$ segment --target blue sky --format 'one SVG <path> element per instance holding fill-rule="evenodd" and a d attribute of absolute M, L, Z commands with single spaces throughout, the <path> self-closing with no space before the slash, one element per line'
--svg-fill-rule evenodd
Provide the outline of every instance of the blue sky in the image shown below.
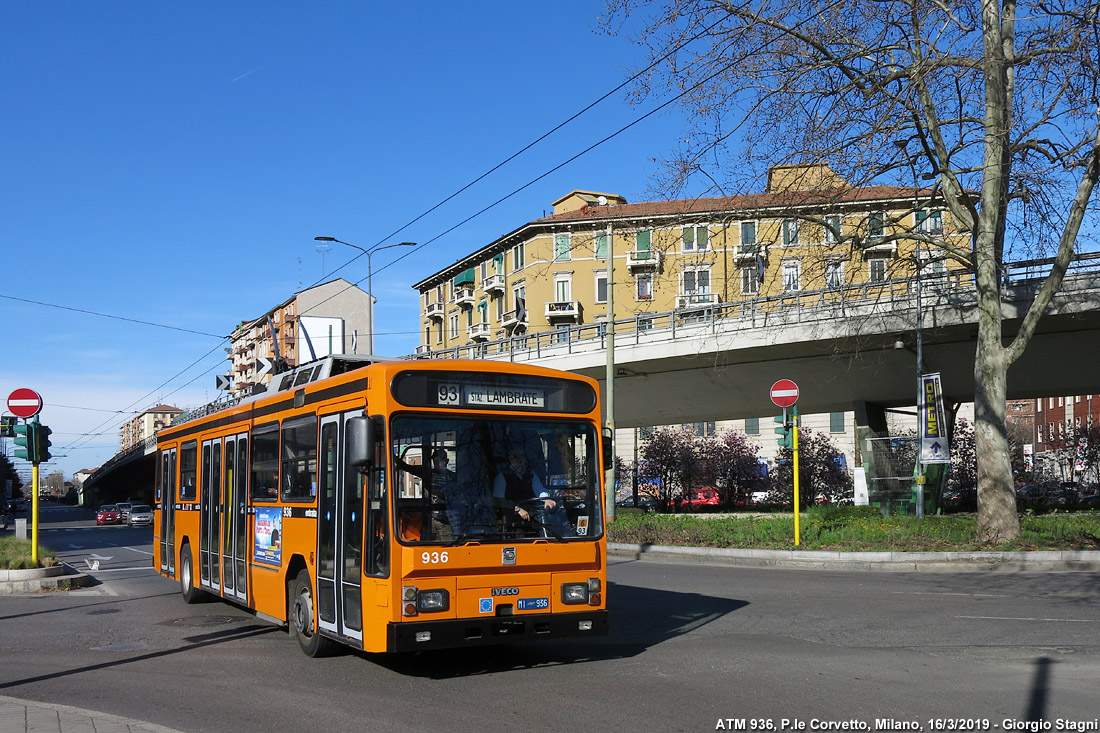
<path fill-rule="evenodd" d="M 658 100 L 631 107 L 622 91 L 420 221 L 397 233 L 397 229 L 621 83 L 644 56 L 628 39 L 599 32 L 602 0 L 544 3 L 215 2 L 62 2 L 15 0 L 0 5 L 0 54 L 3 58 L 0 185 L 2 251 L 0 398 L 21 386 L 37 390 L 47 403 L 40 419 L 52 427 L 55 460 L 42 473 L 96 467 L 117 451 L 117 426 L 142 410 L 162 402 L 190 408 L 216 398 L 215 375 L 228 370 L 220 337 L 324 277 L 366 278 L 365 257 L 337 271 L 358 252 L 336 244 L 323 255 L 313 237 L 330 235 L 367 248 L 384 241 L 430 243 L 387 267 L 397 248 L 373 256 L 379 354 L 408 355 L 418 344 L 416 281 L 550 209 L 553 200 L 575 188 L 612 192 L 643 201 L 659 158 L 674 148 L 683 123 L 669 107 L 448 234 L 454 225 L 655 108 Z M 173 327 L 177 330 L 79 312 L 84 310 Z"/>

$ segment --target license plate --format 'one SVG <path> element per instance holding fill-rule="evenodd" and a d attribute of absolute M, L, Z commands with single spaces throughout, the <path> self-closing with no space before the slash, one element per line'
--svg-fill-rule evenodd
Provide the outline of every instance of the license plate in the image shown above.
<path fill-rule="evenodd" d="M 549 599 L 544 597 L 545 598 L 533 598 L 517 599 L 517 610 L 549 610 Z"/>

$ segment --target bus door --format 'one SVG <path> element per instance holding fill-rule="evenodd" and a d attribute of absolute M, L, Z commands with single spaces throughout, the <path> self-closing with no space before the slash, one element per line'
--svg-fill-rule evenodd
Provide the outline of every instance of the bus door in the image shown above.
<path fill-rule="evenodd" d="M 220 556 L 220 532 L 222 469 L 222 438 L 202 442 L 202 474 L 200 508 L 201 515 L 200 528 L 200 586 L 216 591 L 220 590 L 221 561 Z"/>
<path fill-rule="evenodd" d="M 247 599 L 246 557 L 247 539 L 247 452 L 248 436 L 246 432 L 238 435 L 225 438 L 224 464 L 221 515 L 224 519 L 221 544 L 222 577 L 223 593 L 243 600 Z M 211 535 L 212 542 L 217 535 Z"/>
<path fill-rule="evenodd" d="M 160 520 L 160 570 L 169 575 L 174 575 L 175 571 L 175 531 L 174 522 L 176 494 L 176 449 L 172 448 L 161 453 L 160 500 L 161 515 Z"/>
<path fill-rule="evenodd" d="M 319 491 L 317 590 L 318 626 L 350 638 L 362 639 L 362 592 L 363 486 L 359 472 L 344 462 L 344 420 L 362 414 L 356 412 L 323 417 L 321 421 L 318 475 Z"/>

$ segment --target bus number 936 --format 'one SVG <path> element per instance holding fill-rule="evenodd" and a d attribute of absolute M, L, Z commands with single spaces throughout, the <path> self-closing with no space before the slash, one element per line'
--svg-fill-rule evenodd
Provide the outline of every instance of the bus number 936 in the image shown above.
<path fill-rule="evenodd" d="M 439 552 L 428 552 L 426 551 L 421 554 L 422 563 L 427 564 L 436 564 L 447 563 L 449 559 L 447 551 Z"/>

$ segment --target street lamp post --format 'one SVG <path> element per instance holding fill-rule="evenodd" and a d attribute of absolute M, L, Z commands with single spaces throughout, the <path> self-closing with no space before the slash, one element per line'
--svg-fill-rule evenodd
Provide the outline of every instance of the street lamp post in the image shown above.
<path fill-rule="evenodd" d="M 374 253 L 381 250 L 401 246 L 415 246 L 416 242 L 402 242 L 377 246 L 367 249 L 359 246 L 333 237 L 321 236 L 315 237 L 315 241 L 332 242 L 343 244 L 359 250 L 367 256 L 367 289 L 369 298 L 368 311 L 370 354 L 374 356 L 375 348 L 374 338 L 375 332 L 373 313 L 375 298 L 373 294 L 372 281 L 372 269 L 371 258 Z"/>

